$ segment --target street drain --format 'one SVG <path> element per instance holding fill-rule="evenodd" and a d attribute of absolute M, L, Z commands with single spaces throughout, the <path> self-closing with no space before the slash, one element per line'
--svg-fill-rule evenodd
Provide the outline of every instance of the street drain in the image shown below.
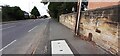
<path fill-rule="evenodd" d="M 61 50 L 59 51 L 64 51 L 62 50 Z"/>
<path fill-rule="evenodd" d="M 74 56 L 73 53 L 65 40 L 54 40 L 56 41 L 51 41 L 51 50 L 52 54 L 71 54 L 73 56 Z M 54 56 L 55 55 L 53 55 L 53 56 Z"/>

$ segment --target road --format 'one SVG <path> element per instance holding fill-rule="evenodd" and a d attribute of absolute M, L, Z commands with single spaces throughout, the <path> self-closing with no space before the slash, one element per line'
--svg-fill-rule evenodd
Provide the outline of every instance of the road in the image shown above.
<path fill-rule="evenodd" d="M 0 52 L 2 52 L 4 54 L 24 54 L 33 52 L 33 51 L 37 44 L 37 41 L 40 41 L 37 39 L 39 39 L 42 34 L 42 33 L 46 27 L 47 23 L 48 23 L 49 19 L 32 19 L 30 20 L 25 20 L 19 21 L 12 23 L 3 24 L 2 26 L 2 30 L 1 28 L 0 31 L 2 31 L 2 49 L 1 47 Z"/>
<path fill-rule="evenodd" d="M 0 31 L 2 31 L 2 49 L 1 47 L 0 52 L 2 52 L 2 54 L 53 54 L 51 53 L 55 54 L 58 53 L 59 55 L 59 53 L 74 54 L 109 54 L 106 51 L 101 48 L 97 46 L 92 44 L 92 43 L 81 40 L 79 38 L 75 37 L 74 36 L 74 32 L 72 30 L 61 24 L 52 19 L 32 19 L 30 20 L 23 20 L 10 23 L 4 24 L 2 26 L 2 30 L 0 27 Z M 57 42 L 54 40 L 61 40 L 61 42 Z M 62 44 L 56 44 L 57 43 L 64 43 Z M 52 44 L 53 42 L 54 44 Z M 68 52 L 69 49 L 69 53 Z"/>

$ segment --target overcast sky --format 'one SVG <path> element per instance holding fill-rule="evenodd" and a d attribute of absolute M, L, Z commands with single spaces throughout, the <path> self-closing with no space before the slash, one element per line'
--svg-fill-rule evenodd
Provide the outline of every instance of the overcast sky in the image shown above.
<path fill-rule="evenodd" d="M 39 11 L 41 15 L 48 15 L 47 11 L 46 10 L 48 9 L 48 5 L 45 5 L 41 3 L 40 4 L 41 0 L 0 0 L 0 5 L 7 5 L 14 6 L 18 6 L 23 10 L 27 12 L 30 12 L 35 5 Z"/>

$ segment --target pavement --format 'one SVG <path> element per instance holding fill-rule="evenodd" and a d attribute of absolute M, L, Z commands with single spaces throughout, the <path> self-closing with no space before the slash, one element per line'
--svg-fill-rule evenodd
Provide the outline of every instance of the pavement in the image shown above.
<path fill-rule="evenodd" d="M 110 54 L 108 52 L 98 46 L 93 44 L 93 43 L 86 41 L 82 40 L 78 37 L 74 37 L 74 33 L 73 30 L 70 29 L 60 23 L 59 23 L 54 20 L 50 19 L 49 23 L 48 23 L 47 27 L 44 32 L 43 35 L 43 37 L 44 35 L 43 40 L 39 41 L 39 43 L 38 47 L 35 52 L 34 54 L 47 54 L 45 55 L 50 54 L 51 54 L 51 46 L 50 42 L 53 40 L 66 40 L 67 43 L 75 55 L 76 54 Z M 57 54 L 56 56 L 58 56 Z M 41 51 L 42 50 L 44 51 Z"/>

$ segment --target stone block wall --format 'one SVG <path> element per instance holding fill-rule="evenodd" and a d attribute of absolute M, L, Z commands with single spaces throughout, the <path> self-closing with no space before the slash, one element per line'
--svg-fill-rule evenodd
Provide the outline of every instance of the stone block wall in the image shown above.
<path fill-rule="evenodd" d="M 80 31 L 80 35 L 84 36 L 85 40 L 86 39 L 92 38 L 90 39 L 96 43 L 96 44 L 108 51 L 112 53 L 118 53 L 119 49 L 117 48 L 120 47 L 119 40 L 118 40 L 120 37 L 119 38 L 120 32 L 120 25 L 119 27 L 120 23 L 120 13 L 119 15 L 120 11 L 120 5 L 115 6 L 117 5 L 113 6 L 107 7 L 91 10 L 90 10 L 82 12 L 82 14 L 80 22 L 80 26 L 79 29 L 80 27 L 79 33 Z M 60 16 L 60 22 L 65 25 L 69 28 L 74 30 L 75 24 L 76 13 L 71 13 L 69 14 L 65 14 L 64 16 L 64 14 Z"/>
<path fill-rule="evenodd" d="M 82 17 L 80 23 L 80 31 L 79 31 L 81 35 L 85 36 L 87 38 L 92 38 L 92 42 L 93 40 L 96 44 L 109 51 L 112 53 L 117 53 L 118 51 L 118 38 L 119 38 L 118 34 L 119 34 L 118 30 L 120 30 L 119 27 L 120 22 L 120 18 L 118 17 L 120 17 L 119 12 L 120 14 L 120 5 L 116 5 L 118 6 L 115 6 L 103 8 L 92 10 L 87 11 L 83 12 L 82 13 Z"/>
<path fill-rule="evenodd" d="M 60 16 L 60 20 L 59 21 L 64 25 L 73 30 L 74 30 L 75 26 L 76 18 L 76 13 L 70 13 L 68 14 L 64 14 Z"/>

